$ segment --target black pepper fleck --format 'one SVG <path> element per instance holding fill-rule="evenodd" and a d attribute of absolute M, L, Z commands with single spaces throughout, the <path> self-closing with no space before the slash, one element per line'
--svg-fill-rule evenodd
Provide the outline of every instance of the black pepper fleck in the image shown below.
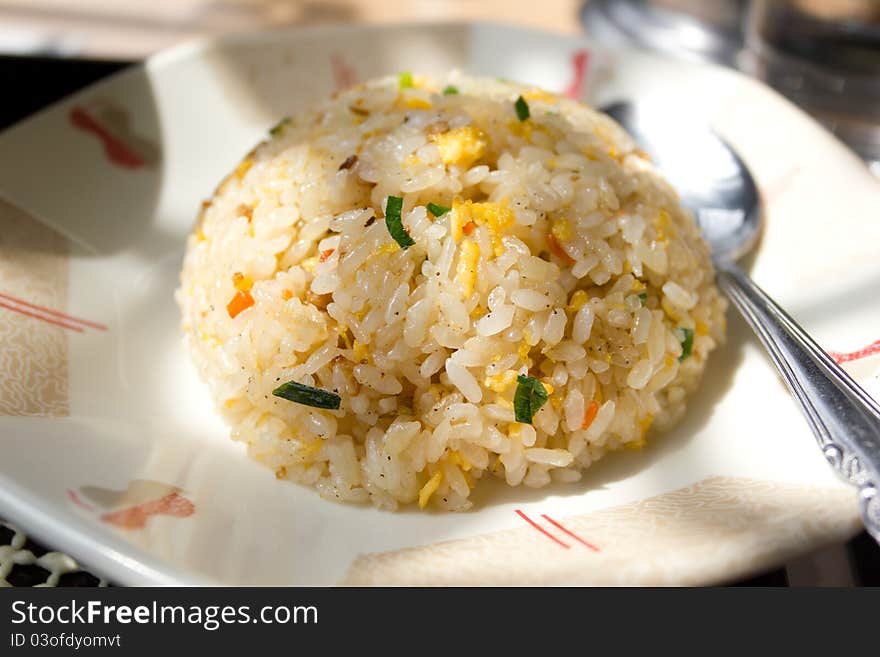
<path fill-rule="evenodd" d="M 338 171 L 347 170 L 353 167 L 356 163 L 358 159 L 356 154 L 355 156 L 354 154 L 349 156 L 342 162 L 338 168 Z"/>

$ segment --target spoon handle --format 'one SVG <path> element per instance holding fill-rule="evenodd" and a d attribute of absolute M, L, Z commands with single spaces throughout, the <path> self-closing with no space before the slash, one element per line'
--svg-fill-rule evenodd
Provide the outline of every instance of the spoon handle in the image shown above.
<path fill-rule="evenodd" d="M 787 385 L 801 407 L 827 459 L 843 477 L 859 488 L 860 511 L 866 528 L 875 539 L 880 542 L 880 405 L 869 395 L 817 345 L 801 327 L 742 271 L 729 261 L 716 261 L 718 284 L 742 314 L 763 343 Z"/>

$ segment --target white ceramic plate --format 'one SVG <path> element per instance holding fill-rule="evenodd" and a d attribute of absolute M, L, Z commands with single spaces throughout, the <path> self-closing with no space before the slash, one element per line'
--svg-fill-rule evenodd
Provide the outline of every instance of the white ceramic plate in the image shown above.
<path fill-rule="evenodd" d="M 880 314 L 873 285 L 879 281 L 880 189 L 858 160 L 806 116 L 765 87 L 732 72 L 627 52 L 602 52 L 586 41 L 492 24 L 320 29 L 266 34 L 179 47 L 68 99 L 0 134 L 0 513 L 118 583 L 332 584 L 337 583 L 706 583 L 736 578 L 826 542 L 845 539 L 859 528 L 854 492 L 837 480 L 767 361 L 738 318 L 731 317 L 729 343 L 714 356 L 684 424 L 642 451 L 611 455 L 589 471 L 580 483 L 535 491 L 480 485 L 474 511 L 460 514 L 385 511 L 326 502 L 311 490 L 275 479 L 272 472 L 248 459 L 215 414 L 182 346 L 173 296 L 184 244 L 201 199 L 277 119 L 355 80 L 405 70 L 436 74 L 452 68 L 528 82 L 602 102 L 622 98 L 648 100 L 695 112 L 728 137 L 755 172 L 766 206 L 767 230 L 752 267 L 756 279 L 783 303 L 830 349 L 847 352 L 876 340 Z M 854 375 L 876 391 L 880 359 L 873 356 L 852 361 Z"/>

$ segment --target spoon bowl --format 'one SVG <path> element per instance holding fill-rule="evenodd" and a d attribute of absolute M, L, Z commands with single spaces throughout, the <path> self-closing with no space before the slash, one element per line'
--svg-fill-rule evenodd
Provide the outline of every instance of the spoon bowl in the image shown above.
<path fill-rule="evenodd" d="M 679 193 L 682 204 L 692 210 L 702 234 L 711 247 L 719 287 L 738 309 L 760 339 L 789 389 L 799 404 L 827 460 L 848 481 L 858 487 L 861 513 L 867 531 L 880 543 L 880 405 L 869 395 L 777 304 L 734 263 L 756 245 L 762 223 L 758 191 L 751 173 L 730 145 L 698 121 L 670 113 L 669 108 L 621 102 L 603 109 L 627 130 Z"/>
<path fill-rule="evenodd" d="M 671 114 L 665 107 L 618 102 L 601 109 L 624 127 L 678 192 L 683 205 L 691 210 L 704 237 L 710 245 L 715 258 L 736 261 L 750 251 L 757 242 L 762 228 L 762 216 L 758 191 L 752 175 L 737 153 L 721 138 L 709 129 L 695 129 L 695 122 L 680 114 Z"/>

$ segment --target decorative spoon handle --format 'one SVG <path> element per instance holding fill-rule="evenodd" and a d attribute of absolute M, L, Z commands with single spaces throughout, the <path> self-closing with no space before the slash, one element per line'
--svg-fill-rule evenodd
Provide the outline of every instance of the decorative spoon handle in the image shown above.
<path fill-rule="evenodd" d="M 848 480 L 859 488 L 860 508 L 865 528 L 880 543 L 880 405 L 828 356 L 790 316 L 733 263 L 718 259 L 715 263 L 719 285 L 742 314 L 763 343 L 790 390 L 799 403 L 828 461 Z"/>

